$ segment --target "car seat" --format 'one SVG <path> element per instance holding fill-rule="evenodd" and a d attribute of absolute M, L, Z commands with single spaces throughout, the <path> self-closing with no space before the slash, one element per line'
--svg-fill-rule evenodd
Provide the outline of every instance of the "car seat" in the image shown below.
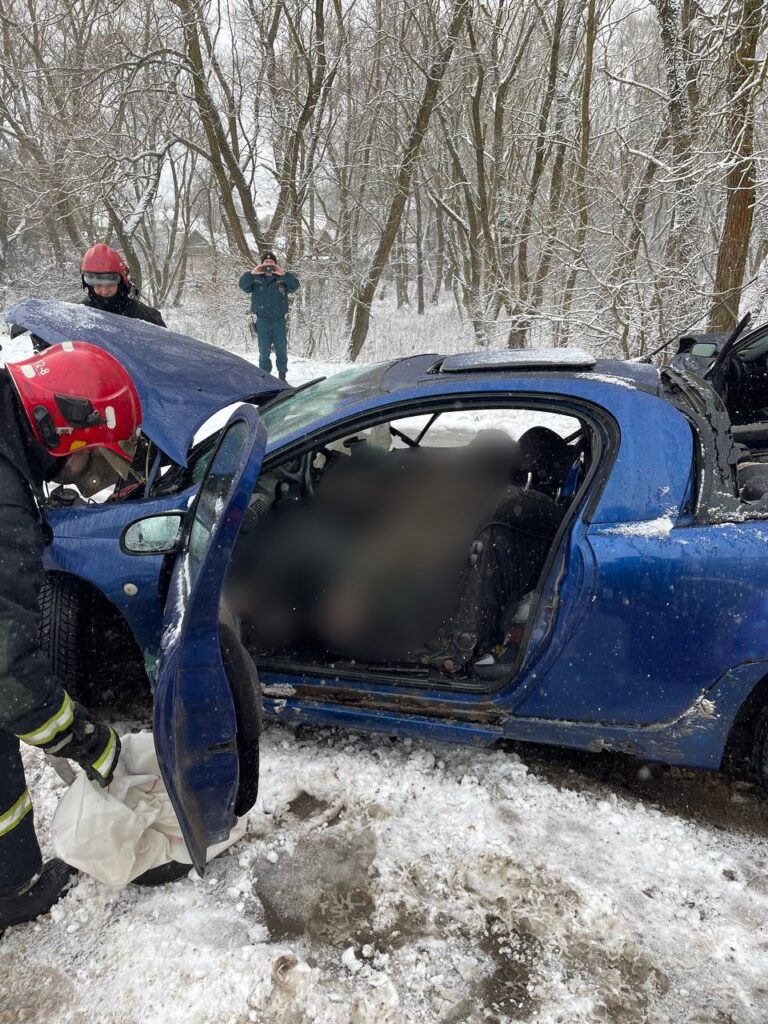
<path fill-rule="evenodd" d="M 555 499 L 564 487 L 575 458 L 574 450 L 563 438 L 550 428 L 538 426 L 526 431 L 519 439 L 519 446 L 522 467 L 531 477 L 530 487 Z"/>
<path fill-rule="evenodd" d="M 542 493 L 510 485 L 503 492 L 491 517 L 474 536 L 459 582 L 453 611 L 419 654 L 419 661 L 452 673 L 497 646 L 503 646 L 516 611 L 523 597 L 534 590 L 564 513 L 554 499 Z"/>

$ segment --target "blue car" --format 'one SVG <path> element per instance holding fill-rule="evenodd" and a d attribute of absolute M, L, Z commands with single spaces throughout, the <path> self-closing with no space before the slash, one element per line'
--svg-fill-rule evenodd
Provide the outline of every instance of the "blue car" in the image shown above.
<path fill-rule="evenodd" d="M 760 460 L 768 329 L 748 335 L 730 354 L 744 366 L 719 366 L 719 380 L 752 382 L 739 388 L 738 438 L 729 417 L 728 393 L 685 369 L 596 359 L 578 350 L 476 352 L 459 355 L 424 354 L 352 369 L 293 390 L 226 352 L 148 325 L 64 304 L 27 301 L 13 307 L 7 318 L 46 344 L 76 338 L 103 346 L 130 369 L 142 399 L 147 443 L 134 487 L 99 505 L 54 507 L 44 602 L 44 641 L 58 670 L 75 689 L 125 686 L 132 672 L 154 687 L 155 734 L 164 774 L 196 865 L 256 796 L 261 687 L 264 711 L 281 719 L 484 745 L 507 739 L 627 753 L 665 763 L 717 770 L 736 741 L 746 739 L 758 774 L 768 780 L 768 500 L 768 467 Z M 193 435 L 213 410 L 241 402 L 224 426 L 195 445 Z"/>

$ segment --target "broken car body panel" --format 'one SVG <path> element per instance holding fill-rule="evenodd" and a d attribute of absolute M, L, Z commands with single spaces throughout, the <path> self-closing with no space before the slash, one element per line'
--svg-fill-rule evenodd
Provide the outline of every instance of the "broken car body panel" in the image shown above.
<path fill-rule="evenodd" d="M 194 435 L 206 421 L 222 409 L 236 402 L 255 399 L 263 401 L 289 387 L 235 354 L 194 338 L 139 320 L 131 319 L 74 303 L 26 299 L 14 305 L 5 317 L 9 324 L 26 329 L 49 345 L 77 339 L 96 345 L 117 358 L 132 377 L 139 393 L 143 417 L 142 430 L 170 459 L 184 467 Z"/>

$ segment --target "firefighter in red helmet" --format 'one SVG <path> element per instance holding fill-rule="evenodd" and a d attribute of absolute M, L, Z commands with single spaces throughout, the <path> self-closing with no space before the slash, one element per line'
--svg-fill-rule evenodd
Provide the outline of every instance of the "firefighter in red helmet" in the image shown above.
<path fill-rule="evenodd" d="M 47 913 L 68 885 L 74 869 L 56 859 L 43 863 L 33 824 L 32 806 L 20 753 L 20 741 L 79 764 L 90 778 L 103 787 L 111 781 L 120 751 L 120 741 L 112 727 L 95 721 L 87 710 L 68 695 L 39 646 L 39 591 L 42 575 L 42 558 L 48 531 L 39 505 L 44 481 L 53 480 L 81 485 L 94 453 L 100 452 L 125 474 L 140 434 L 141 402 L 132 380 L 118 360 L 95 346 L 76 341 L 55 345 L 38 355 L 0 369 L 0 930 Z"/>
<path fill-rule="evenodd" d="M 165 327 L 165 323 L 159 310 L 140 302 L 130 278 L 127 266 L 118 252 L 105 244 L 99 243 L 90 248 L 84 255 L 81 265 L 81 277 L 83 289 L 87 291 L 87 295 L 83 300 L 84 305 L 136 319 L 140 319 Z"/>

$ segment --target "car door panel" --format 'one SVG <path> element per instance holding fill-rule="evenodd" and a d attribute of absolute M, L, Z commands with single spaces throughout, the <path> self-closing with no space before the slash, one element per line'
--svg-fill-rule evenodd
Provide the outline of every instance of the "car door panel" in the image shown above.
<path fill-rule="evenodd" d="M 768 609 L 768 523 L 761 521 L 715 526 L 682 526 L 673 528 L 669 519 L 654 522 L 591 527 L 586 535 L 597 565 L 597 580 L 584 618 L 535 688 L 516 710 L 518 715 L 579 721 L 643 724 L 671 721 L 683 713 L 698 697 L 735 664 L 768 657 L 768 640 L 763 627 Z"/>
<path fill-rule="evenodd" d="M 246 680 L 236 698 L 222 656 L 220 609 L 222 590 L 231 552 L 260 469 L 267 434 L 254 409 L 245 406 L 231 416 L 188 516 L 185 537 L 171 576 L 155 693 L 154 730 L 161 770 L 194 865 L 203 874 L 207 847 L 227 837 L 234 820 L 240 773 L 238 750 L 238 722 L 248 719 L 247 704 L 259 704 L 252 680 L 249 698 Z"/>

